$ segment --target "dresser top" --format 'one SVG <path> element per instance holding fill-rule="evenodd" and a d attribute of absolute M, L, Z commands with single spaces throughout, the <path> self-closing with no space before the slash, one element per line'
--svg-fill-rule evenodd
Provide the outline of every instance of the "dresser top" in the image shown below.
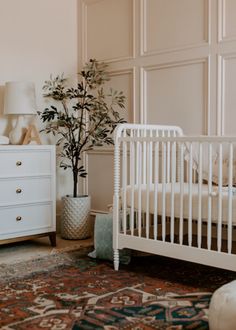
<path fill-rule="evenodd" d="M 16 150 L 20 151 L 27 150 L 48 150 L 55 149 L 55 145 L 43 145 L 30 144 L 26 145 L 0 145 L 0 152 L 3 151 L 11 151 Z"/>

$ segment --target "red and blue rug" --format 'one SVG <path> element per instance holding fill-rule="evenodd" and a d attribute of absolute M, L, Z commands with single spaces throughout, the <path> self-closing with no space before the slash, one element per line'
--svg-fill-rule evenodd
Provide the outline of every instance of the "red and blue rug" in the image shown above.
<path fill-rule="evenodd" d="M 104 329 L 108 330 L 125 329 L 145 330 L 150 329 L 189 330 L 197 329 L 201 330 L 208 329 L 208 308 L 212 292 L 221 285 L 235 279 L 235 273 L 156 256 L 138 257 L 133 258 L 130 264 L 122 267 L 118 272 L 114 271 L 111 263 L 92 260 L 86 257 L 82 258 L 73 253 L 60 257 L 53 256 L 26 264 L 21 264 L 6 270 L 0 268 L 1 273 L 0 288 L 0 328 L 4 330 L 25 330 L 48 329 L 57 330 L 70 329 L 74 330 L 85 329 Z"/>

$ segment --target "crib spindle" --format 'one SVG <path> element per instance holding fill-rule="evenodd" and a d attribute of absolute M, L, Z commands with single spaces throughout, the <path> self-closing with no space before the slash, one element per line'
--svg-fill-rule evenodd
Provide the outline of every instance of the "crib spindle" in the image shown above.
<path fill-rule="evenodd" d="M 202 143 L 199 143 L 199 157 L 198 176 L 198 225 L 197 234 L 198 248 L 201 248 L 202 240 Z"/>
<path fill-rule="evenodd" d="M 227 246 L 228 250 L 228 254 L 231 254 L 232 252 L 232 197 L 233 193 L 232 190 L 233 172 L 233 145 L 231 142 L 229 145 L 229 162 L 228 181 L 228 225 L 227 242 L 228 242 Z"/>
<path fill-rule="evenodd" d="M 158 192 L 159 174 L 159 142 L 155 142 L 154 151 L 154 162 L 155 166 L 154 167 L 154 240 L 156 240 L 158 236 Z"/>
<path fill-rule="evenodd" d="M 146 180 L 147 178 L 146 187 L 146 223 L 145 225 L 146 229 L 146 238 L 149 238 L 149 216 L 150 218 L 149 211 L 150 187 L 150 180 L 151 172 L 150 174 L 151 168 L 150 164 L 152 161 L 152 156 L 150 148 L 150 142 L 147 142 L 147 171 Z"/>
<path fill-rule="evenodd" d="M 142 204 L 142 196 L 141 192 L 142 178 L 142 143 L 138 142 L 138 154 L 137 159 L 139 163 L 139 167 L 138 184 L 138 234 L 140 238 L 141 236 L 141 231 L 142 213 L 142 208 L 141 210 Z"/>
<path fill-rule="evenodd" d="M 123 203 L 122 207 L 123 213 L 123 228 L 124 234 L 126 234 L 127 228 L 127 220 L 126 218 L 127 214 L 126 209 L 127 211 L 127 142 L 125 141 L 123 141 L 123 146 L 122 151 L 123 149 L 122 160 L 122 167 L 123 171 L 122 178 L 123 198 Z M 126 137 L 126 131 L 124 131 L 123 136 Z"/>
<path fill-rule="evenodd" d="M 150 157 L 152 157 L 148 160 L 147 160 L 149 168 L 149 174 L 150 172 L 149 181 L 150 185 L 152 184 L 153 180 L 153 143 L 151 140 L 149 143 L 150 153 Z M 153 136 L 153 132 L 151 129 L 150 134 L 150 138 L 154 137 Z"/>
<path fill-rule="evenodd" d="M 192 159 L 193 157 L 192 152 L 193 154 L 192 147 L 192 143 L 190 143 L 189 154 L 189 162 L 188 171 L 189 176 L 188 181 L 189 179 L 188 186 L 188 195 L 189 193 L 188 202 L 188 245 L 191 246 L 192 246 L 192 183 L 193 185 L 192 178 L 192 170 L 193 166 L 192 165 L 193 161 Z"/>
<path fill-rule="evenodd" d="M 140 142 L 137 140 L 136 143 L 136 177 L 135 182 L 138 186 L 140 176 L 139 169 L 140 162 L 139 149 Z M 140 137 L 140 131 L 138 130 L 136 130 L 136 135 L 137 139 Z"/>
<path fill-rule="evenodd" d="M 170 143 L 168 140 L 167 145 L 167 151 L 166 164 L 167 168 L 166 173 L 166 182 L 169 183 L 170 181 L 170 171 L 171 173 L 170 168 L 171 164 L 170 163 Z M 170 137 L 170 130 L 167 130 L 167 137 Z"/>
<path fill-rule="evenodd" d="M 162 240 L 165 241 L 166 239 L 166 143 L 164 142 L 162 142 Z"/>
<path fill-rule="evenodd" d="M 146 161 L 147 146 L 147 142 L 145 141 L 141 144 L 143 144 L 143 178 L 142 183 L 145 184 L 146 184 L 147 180 L 146 182 L 146 171 L 147 173 L 146 164 L 147 166 Z M 145 129 L 143 130 L 142 131 L 142 136 L 145 138 L 147 135 L 147 130 Z"/>
<path fill-rule="evenodd" d="M 212 143 L 209 143 L 208 146 L 208 212 L 207 231 L 207 246 L 208 250 L 211 250 L 211 225 L 212 207 Z"/>
<path fill-rule="evenodd" d="M 184 179 L 184 145 L 185 144 L 181 143 L 180 148 L 180 211 L 179 228 L 179 244 L 182 245 L 183 243 L 183 195 L 184 191 L 183 187 Z"/>
<path fill-rule="evenodd" d="M 130 220 L 131 234 L 133 237 L 134 231 L 134 195 L 135 171 L 135 154 L 134 143 L 132 140 L 130 143 L 130 178 L 131 192 L 130 190 L 131 196 L 131 201 L 130 216 Z M 130 137 L 133 137 L 133 130 L 130 130 Z"/>
<path fill-rule="evenodd" d="M 219 143 L 219 150 L 218 169 L 218 214 L 217 233 L 217 250 L 220 251 L 221 251 L 222 238 L 222 143 Z"/>
<path fill-rule="evenodd" d="M 176 142 L 173 142 L 172 146 L 171 159 L 171 225 L 170 227 L 171 243 L 174 243 L 174 218 L 175 206 L 174 201 L 175 193 L 176 175 Z"/>

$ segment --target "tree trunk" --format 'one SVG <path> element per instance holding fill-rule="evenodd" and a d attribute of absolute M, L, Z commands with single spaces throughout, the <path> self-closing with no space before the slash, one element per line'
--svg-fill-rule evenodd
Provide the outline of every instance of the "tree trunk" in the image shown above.
<path fill-rule="evenodd" d="M 76 170 L 74 171 L 73 172 L 73 197 L 77 197 L 78 191 L 77 192 L 78 188 L 78 171 Z"/>

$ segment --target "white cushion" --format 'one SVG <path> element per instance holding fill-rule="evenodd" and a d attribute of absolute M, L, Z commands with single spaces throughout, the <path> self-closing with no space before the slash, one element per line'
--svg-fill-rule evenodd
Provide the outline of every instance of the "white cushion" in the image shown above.
<path fill-rule="evenodd" d="M 135 185 L 132 193 L 132 188 L 130 185 L 126 187 L 126 198 L 127 206 L 131 207 L 133 201 L 134 209 L 138 210 L 141 205 L 141 211 L 146 212 L 147 208 L 147 185 L 143 184 L 141 186 L 141 204 L 139 201 L 139 190 L 138 185 Z M 155 212 L 155 202 L 157 205 L 157 214 L 160 215 L 163 213 L 162 207 L 163 189 L 163 184 L 158 184 L 157 189 L 157 198 L 155 201 L 155 188 L 153 183 L 149 187 L 149 206 L 148 204 L 149 213 L 154 214 Z M 201 189 L 202 189 L 201 196 L 201 217 L 202 221 L 208 221 L 208 204 L 209 188 L 207 184 L 202 184 Z M 192 184 L 192 219 L 197 220 L 199 211 L 199 201 L 198 184 Z M 212 189 L 212 201 L 211 199 L 212 206 L 211 221 L 218 223 L 218 206 L 219 202 L 218 195 L 218 187 L 214 186 Z M 181 201 L 180 188 L 181 186 L 179 182 L 175 183 L 173 188 L 174 194 L 174 216 L 179 219 L 180 216 L 180 209 Z M 228 224 L 228 193 L 229 191 L 227 187 L 222 187 L 222 222 Z M 172 192 L 172 184 L 168 182 L 165 186 L 165 215 L 171 217 Z M 183 183 L 183 218 L 189 218 L 189 183 Z M 236 187 L 233 187 L 232 209 L 233 215 L 236 215 Z M 233 216 L 232 219 L 234 225 L 236 225 L 236 216 Z M 124 192 L 122 195 L 122 200 L 124 197 Z"/>
<path fill-rule="evenodd" d="M 216 290 L 213 295 L 210 303 L 209 312 L 209 326 L 210 330 L 236 330 L 236 281 L 232 281 Z"/>

